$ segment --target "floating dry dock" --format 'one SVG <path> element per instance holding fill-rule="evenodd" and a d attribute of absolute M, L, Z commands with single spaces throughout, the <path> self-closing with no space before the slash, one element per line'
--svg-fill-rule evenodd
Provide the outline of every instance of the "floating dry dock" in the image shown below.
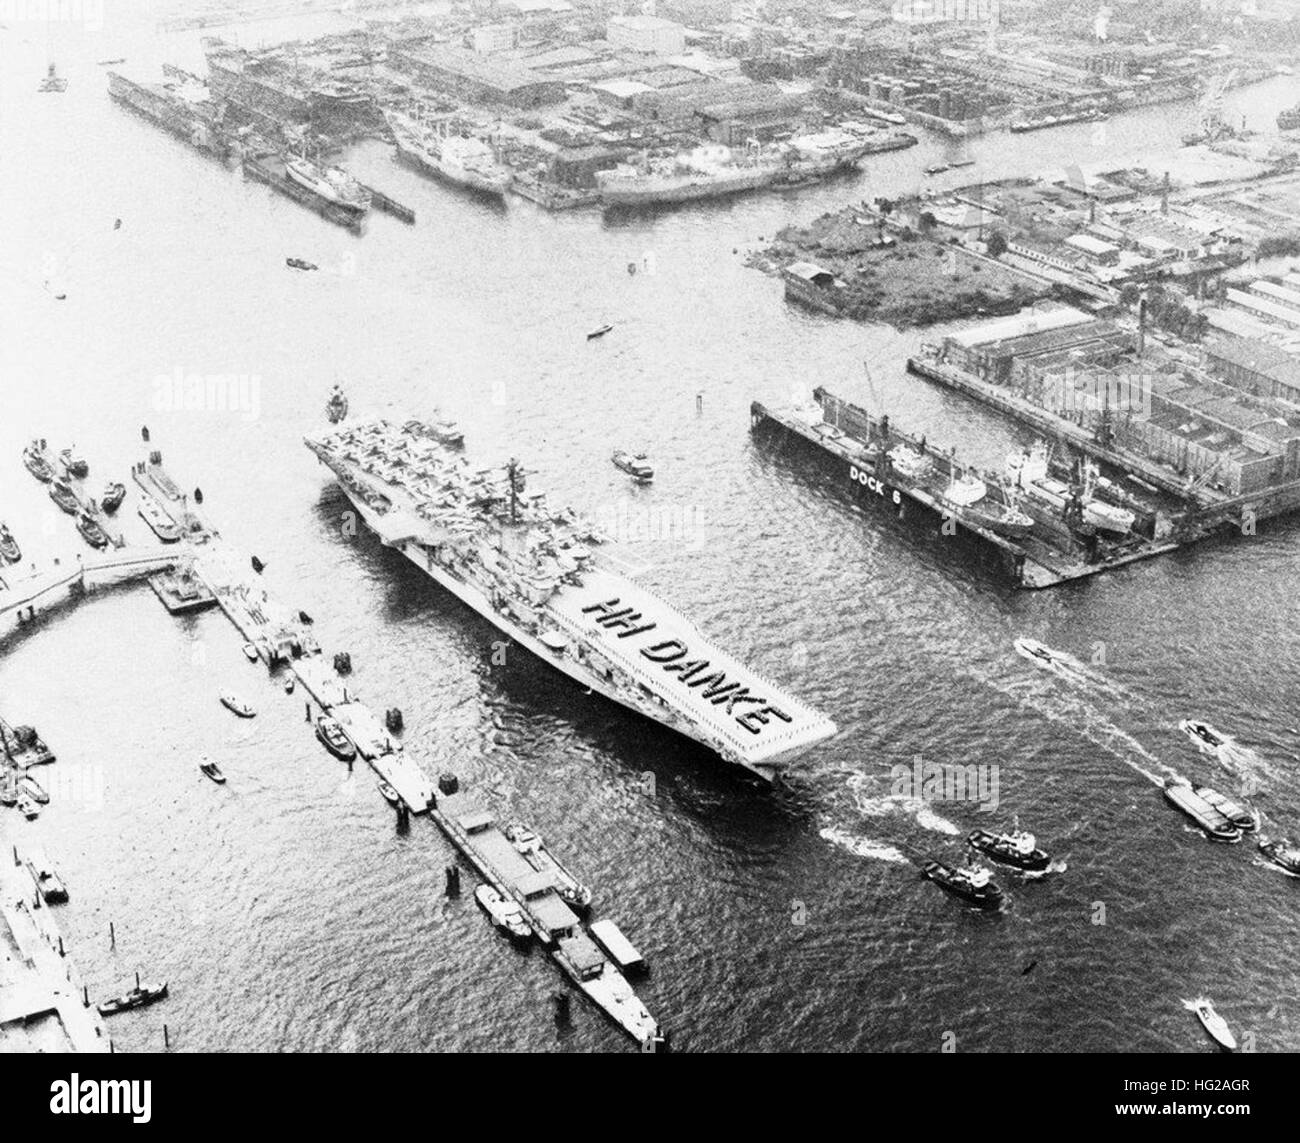
<path fill-rule="evenodd" d="M 947 489 L 968 470 L 939 448 L 890 424 L 887 417 L 876 418 L 820 388 L 814 392 L 815 405 L 780 412 L 755 401 L 751 407 L 751 427 L 757 432 L 779 432 L 800 442 L 825 460 L 837 486 L 866 502 L 904 517 L 911 507 L 947 535 L 962 536 L 980 546 L 1015 584 L 1032 589 L 1044 588 L 1096 574 L 1173 550 L 1178 542 L 1134 532 L 1122 540 L 1108 541 L 1094 535 L 1083 535 L 1060 518 L 1022 498 L 1017 504 L 1033 518 L 1029 534 L 1015 538 L 1001 535 L 947 498 Z M 910 477 L 899 471 L 888 451 L 901 444 L 930 462 L 922 475 Z M 989 477 L 987 496 L 995 506 L 1013 506 L 996 479 Z"/>
<path fill-rule="evenodd" d="M 508 898 L 518 902 L 533 932 L 572 982 L 640 1045 L 653 1045 L 658 1035 L 657 1023 L 635 994 L 615 963 L 602 951 L 562 896 L 567 883 L 557 874 L 558 862 L 539 870 L 497 825 L 494 816 L 465 794 L 440 795 L 430 807 L 430 817 L 481 877 Z"/>

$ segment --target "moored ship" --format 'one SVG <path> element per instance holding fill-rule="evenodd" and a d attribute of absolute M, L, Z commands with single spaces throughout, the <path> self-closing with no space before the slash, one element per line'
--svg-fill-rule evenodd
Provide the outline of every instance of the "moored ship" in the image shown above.
<path fill-rule="evenodd" d="M 146 80 L 115 71 L 108 72 L 108 89 L 111 97 L 181 139 L 223 161 L 231 155 L 231 143 L 222 127 L 223 109 L 202 80 L 171 67 L 163 80 Z"/>
<path fill-rule="evenodd" d="M 1049 475 L 1049 463 L 1046 446 L 1039 443 L 1027 452 L 1013 454 L 1008 458 L 1006 472 L 1008 481 L 1027 496 L 1063 514 L 1073 500 L 1078 502 L 1083 522 L 1103 531 L 1125 536 L 1132 530 L 1136 517 L 1132 511 L 1097 497 L 1093 489 L 1086 486 L 1077 490 L 1066 483 Z"/>
<path fill-rule="evenodd" d="M 385 117 L 393 134 L 398 156 L 404 162 L 419 172 L 452 184 L 497 197 L 504 197 L 513 180 L 513 173 L 509 167 L 498 161 L 490 145 L 477 137 L 457 135 L 423 123 L 397 112 L 386 112 Z"/>
<path fill-rule="evenodd" d="M 333 166 L 325 166 L 301 156 L 286 155 L 284 159 L 285 173 L 289 179 L 331 205 L 359 216 L 365 214 L 370 208 L 370 195 L 357 181 L 340 168 Z"/>
<path fill-rule="evenodd" d="M 528 489 L 516 463 L 497 468 L 474 467 L 415 422 L 396 423 L 378 418 L 342 425 L 306 436 L 305 443 L 332 472 L 365 522 L 386 545 L 403 553 L 437 582 L 536 656 L 585 687 L 707 746 L 722 757 L 770 781 L 793 759 L 837 732 L 835 724 L 712 644 L 685 615 L 617 571 L 598 530 L 570 509 L 551 508 L 544 493 Z"/>

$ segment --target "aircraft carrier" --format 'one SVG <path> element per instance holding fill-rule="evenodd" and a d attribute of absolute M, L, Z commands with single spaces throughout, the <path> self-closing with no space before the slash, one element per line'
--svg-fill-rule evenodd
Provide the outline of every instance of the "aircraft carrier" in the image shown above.
<path fill-rule="evenodd" d="M 674 607 L 617 571 L 617 556 L 607 538 L 570 508 L 552 508 L 544 493 L 530 488 L 517 465 L 474 467 L 453 447 L 439 441 L 437 429 L 414 420 L 400 423 L 380 418 L 336 424 L 305 437 L 305 444 L 331 470 L 368 527 L 454 595 L 532 653 L 583 686 L 709 747 L 724 759 L 771 781 L 795 758 L 837 732 L 834 723 L 718 648 Z"/>

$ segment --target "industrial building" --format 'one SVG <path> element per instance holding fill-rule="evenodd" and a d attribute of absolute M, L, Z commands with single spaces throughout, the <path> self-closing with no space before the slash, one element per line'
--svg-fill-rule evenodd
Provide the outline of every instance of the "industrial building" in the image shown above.
<path fill-rule="evenodd" d="M 444 45 L 412 44 L 391 49 L 389 61 L 399 69 L 407 72 L 429 87 L 474 103 L 499 103 L 522 108 L 530 108 L 561 102 L 565 97 L 564 84 L 553 76 L 543 74 L 522 66 Z"/>

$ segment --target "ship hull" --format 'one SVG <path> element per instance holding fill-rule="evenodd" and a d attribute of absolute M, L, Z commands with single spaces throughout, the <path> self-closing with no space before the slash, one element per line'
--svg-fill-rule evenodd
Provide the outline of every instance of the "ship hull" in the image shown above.
<path fill-rule="evenodd" d="M 600 181 L 600 195 L 603 204 L 610 207 L 629 207 L 674 204 L 711 198 L 725 197 L 764 188 L 774 182 L 785 170 L 781 167 L 759 169 L 742 176 L 718 180 L 700 179 L 668 185 L 656 185 L 649 182 L 627 186 L 611 185 L 608 180 Z"/>
<path fill-rule="evenodd" d="M 117 73 L 109 72 L 109 94 L 117 102 L 198 149 L 223 162 L 229 159 L 231 152 L 230 146 L 216 126 L 194 110 L 183 100 L 166 94 L 147 85 L 135 82 Z"/>
<path fill-rule="evenodd" d="M 399 135 L 396 142 L 396 152 L 400 162 L 428 178 L 462 189 L 468 190 L 504 201 L 510 180 L 503 176 L 498 179 L 491 179 L 440 159 L 425 149 L 410 142 L 404 142 Z"/>
<path fill-rule="evenodd" d="M 597 673 L 585 669 L 570 658 L 557 656 L 544 644 L 495 608 L 489 598 L 473 584 L 452 574 L 429 557 L 425 549 L 413 541 L 386 542 L 373 512 L 344 482 L 340 486 L 365 523 L 386 545 L 398 551 L 442 587 L 533 655 L 576 683 L 629 710 L 649 718 L 741 766 L 768 782 L 774 782 L 784 767 L 807 751 L 808 746 L 801 746 L 766 758 L 759 762 L 750 762 L 722 751 L 709 737 L 686 719 L 665 717 L 658 709 L 652 712 L 640 707 Z"/>
<path fill-rule="evenodd" d="M 331 206 L 350 213 L 358 217 L 366 213 L 368 204 L 347 199 L 338 193 L 326 180 L 302 173 L 291 163 L 286 163 L 285 172 L 289 179 Z"/>

